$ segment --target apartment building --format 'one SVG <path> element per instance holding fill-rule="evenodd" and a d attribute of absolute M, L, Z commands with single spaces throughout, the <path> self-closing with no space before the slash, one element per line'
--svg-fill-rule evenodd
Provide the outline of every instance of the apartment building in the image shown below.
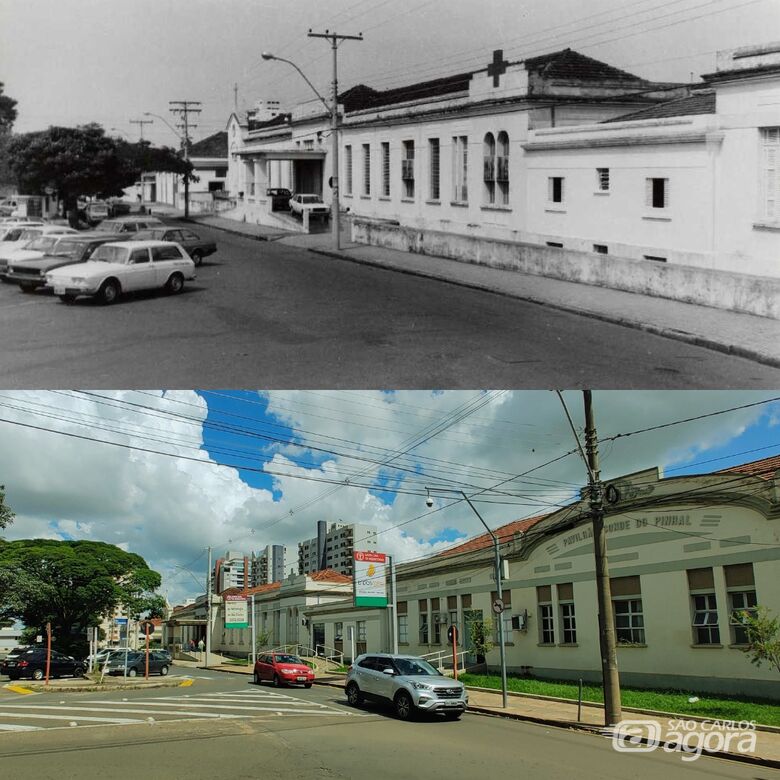
<path fill-rule="evenodd" d="M 306 574 L 327 569 L 351 576 L 353 569 L 353 551 L 358 550 L 376 550 L 376 527 L 359 523 L 351 524 L 336 522 L 329 524 L 325 521 L 318 521 L 316 538 L 298 542 L 298 574 Z"/>

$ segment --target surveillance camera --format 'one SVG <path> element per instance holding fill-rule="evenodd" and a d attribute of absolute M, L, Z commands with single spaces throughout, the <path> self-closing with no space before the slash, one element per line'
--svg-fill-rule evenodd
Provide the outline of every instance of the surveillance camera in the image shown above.
<path fill-rule="evenodd" d="M 426 499 L 426 506 L 430 508 L 432 507 L 434 502 L 432 497 L 428 496 Z"/>

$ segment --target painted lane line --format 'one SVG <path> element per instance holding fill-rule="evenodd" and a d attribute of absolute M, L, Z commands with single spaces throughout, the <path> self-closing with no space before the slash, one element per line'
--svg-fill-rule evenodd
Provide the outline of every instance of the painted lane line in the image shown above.
<path fill-rule="evenodd" d="M 264 704 L 273 703 L 282 706 L 290 704 L 302 705 L 316 707 L 329 707 L 319 702 L 312 702 L 304 700 L 292 699 L 279 700 L 260 698 L 250 700 L 253 703 L 259 703 Z M 214 698 L 210 698 L 207 696 L 188 696 L 185 701 L 192 702 L 206 702 L 204 703 L 216 702 L 220 703 L 231 702 L 249 705 L 250 701 L 245 698 L 230 698 L 226 697 Z M 144 701 L 172 701 L 179 700 L 179 697 L 154 697 Z"/>
<path fill-rule="evenodd" d="M 38 709 L 59 710 L 66 712 L 97 712 L 112 713 L 121 712 L 137 714 L 149 714 L 147 709 L 139 709 L 128 706 L 122 706 L 122 702 L 107 702 L 109 704 L 115 704 L 118 706 L 110 707 L 99 707 L 31 705 L 24 706 L 20 705 L 10 705 L 10 707 L 15 707 L 18 713 L 22 713 Z M 220 717 L 221 713 L 193 713 L 189 711 L 177 711 L 173 710 L 162 714 L 168 714 L 185 715 L 195 717 L 200 717 L 213 718 Z M 25 717 L 25 715 L 15 713 L 16 717 Z M 102 703 L 106 702 L 84 702 L 87 704 Z"/>
<path fill-rule="evenodd" d="M 313 714 L 321 714 L 324 710 L 311 711 L 313 710 L 301 710 L 286 708 L 278 706 L 250 706 L 228 705 L 216 705 L 196 703 L 190 704 L 182 702 L 177 704 L 164 702 L 148 702 L 143 706 L 150 707 L 169 707 L 176 706 L 184 708 L 191 708 L 199 710 L 215 709 L 226 710 L 237 710 L 250 712 L 255 711 L 274 711 L 297 712 L 310 712 Z M 103 710 L 97 709 L 94 711 L 124 711 L 120 709 L 113 709 Z M 86 703 L 105 704 L 112 704 L 112 702 L 88 702 Z M 146 712 L 146 710 L 126 710 L 134 712 Z M 342 714 L 339 710 L 334 710 L 340 714 Z M 185 711 L 179 714 L 187 714 Z M 242 717 L 238 715 L 234 717 Z"/>
<path fill-rule="evenodd" d="M 27 713 L 21 715 L 17 713 L 6 712 L 0 711 L 0 717 L 15 717 L 25 719 L 67 720 L 70 721 L 74 720 L 73 715 L 55 715 L 49 714 Z M 118 724 L 136 724 L 145 723 L 145 720 L 125 718 L 104 718 L 84 716 L 80 716 L 77 720 L 83 721 Z"/>
<path fill-rule="evenodd" d="M 0 723 L 0 731 L 28 731 L 41 730 L 45 727 L 13 724 L 4 724 Z"/>

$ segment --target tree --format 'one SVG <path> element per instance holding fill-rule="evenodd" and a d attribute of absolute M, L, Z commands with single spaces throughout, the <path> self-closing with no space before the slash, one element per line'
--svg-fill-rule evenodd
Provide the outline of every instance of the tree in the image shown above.
<path fill-rule="evenodd" d="M 160 585 L 161 579 L 158 573 L 150 569 L 142 557 L 106 543 L 82 540 L 64 541 L 44 539 L 0 541 L 0 619 L 18 619 L 38 634 L 44 633 L 46 623 L 50 622 L 59 649 L 82 652 L 86 644 L 86 628 L 97 624 L 112 614 L 118 606 L 123 606 L 128 614 L 135 617 L 147 612 L 159 610 L 162 599 L 155 591 Z"/>
<path fill-rule="evenodd" d="M 142 171 L 170 171 L 184 175 L 191 175 L 192 165 L 170 148 L 153 148 L 146 142 L 133 144 L 106 136 L 102 126 L 93 123 L 73 128 L 52 126 L 46 130 L 15 136 L 8 145 L 7 150 L 9 169 L 16 179 L 19 189 L 30 194 L 42 193 L 48 186 L 56 190 L 67 211 L 74 212 L 78 196 L 107 197 L 121 195 L 124 189 L 137 181 Z"/>
<path fill-rule="evenodd" d="M 3 94 L 4 90 L 4 84 L 0 81 L 0 134 L 10 132 L 18 114 L 16 109 L 17 101 Z"/>
<path fill-rule="evenodd" d="M 485 656 L 493 649 L 494 645 L 492 640 L 493 624 L 492 619 L 488 618 L 482 621 L 475 621 L 470 624 L 470 637 L 473 648 L 479 663 L 484 663 Z"/>
<path fill-rule="evenodd" d="M 0 529 L 5 528 L 13 522 L 15 515 L 9 506 L 5 503 L 5 486 L 0 484 Z"/>
<path fill-rule="evenodd" d="M 765 661 L 780 674 L 780 619 L 771 617 L 768 608 L 759 605 L 754 612 L 744 611 L 740 613 L 740 620 L 747 634 L 748 646 L 742 650 L 750 656 L 750 662 L 759 667 Z"/>

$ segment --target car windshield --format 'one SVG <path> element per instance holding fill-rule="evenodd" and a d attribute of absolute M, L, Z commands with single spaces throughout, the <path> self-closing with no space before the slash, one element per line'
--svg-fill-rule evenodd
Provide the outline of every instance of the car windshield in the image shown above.
<path fill-rule="evenodd" d="M 69 257 L 77 257 L 79 256 L 84 245 L 82 242 L 73 240 L 64 239 L 57 242 L 56 245 L 50 254 L 58 256 Z"/>
<path fill-rule="evenodd" d="M 30 241 L 36 238 L 42 234 L 42 230 L 38 229 L 26 229 L 19 235 L 19 240 L 23 240 Z"/>
<path fill-rule="evenodd" d="M 302 203 L 318 203 L 322 202 L 318 196 L 314 195 L 306 195 L 302 196 Z"/>
<path fill-rule="evenodd" d="M 284 654 L 278 654 L 274 656 L 277 663 L 299 664 L 303 664 L 302 660 L 298 657 L 294 655 Z"/>
<path fill-rule="evenodd" d="M 134 240 L 163 240 L 166 232 L 166 229 L 146 229 L 135 234 Z"/>
<path fill-rule="evenodd" d="M 123 223 L 119 221 L 110 221 L 104 220 L 99 226 L 94 229 L 101 232 L 121 232 L 122 227 Z"/>
<path fill-rule="evenodd" d="M 400 674 L 404 676 L 439 676 L 439 672 L 430 664 L 422 659 L 396 658 L 394 662 Z"/>
<path fill-rule="evenodd" d="M 47 251 L 54 247 L 60 237 L 57 236 L 40 236 L 29 242 L 25 248 L 29 250 Z"/>
<path fill-rule="evenodd" d="M 124 264 L 128 263 L 129 251 L 126 247 L 109 245 L 103 245 L 98 248 L 91 257 L 92 261 L 100 262 Z"/>

